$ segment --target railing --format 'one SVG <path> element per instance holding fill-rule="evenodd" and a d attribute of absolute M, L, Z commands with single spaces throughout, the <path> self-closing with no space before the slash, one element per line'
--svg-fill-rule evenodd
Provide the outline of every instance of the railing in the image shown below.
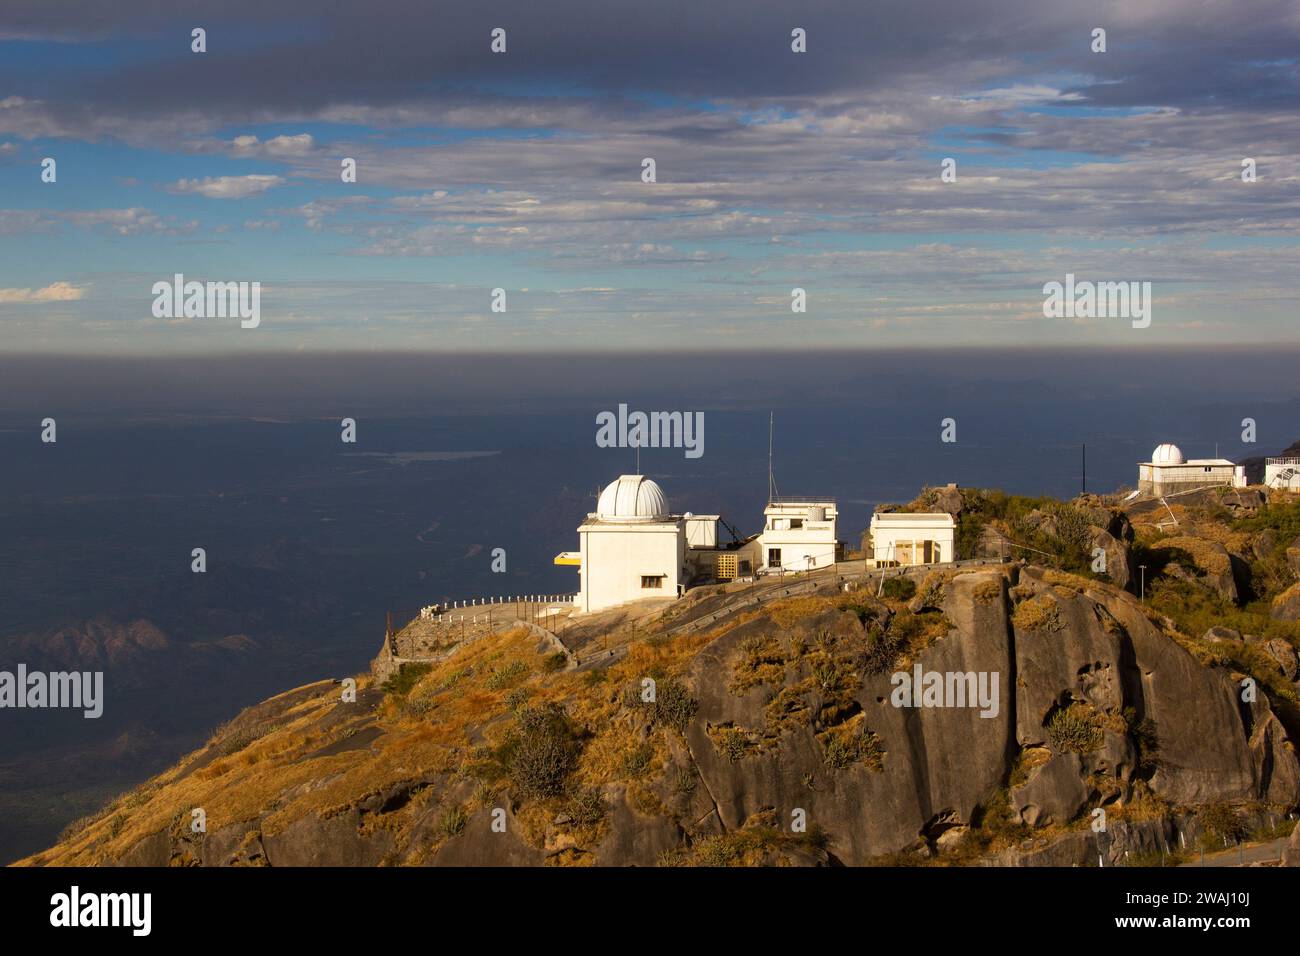
<path fill-rule="evenodd" d="M 418 615 L 421 620 L 442 622 L 444 618 L 449 615 L 453 618 L 461 617 L 466 613 L 478 614 L 487 613 L 494 607 L 564 603 L 574 604 L 578 596 L 573 594 L 494 596 L 437 603 L 421 608 Z"/>

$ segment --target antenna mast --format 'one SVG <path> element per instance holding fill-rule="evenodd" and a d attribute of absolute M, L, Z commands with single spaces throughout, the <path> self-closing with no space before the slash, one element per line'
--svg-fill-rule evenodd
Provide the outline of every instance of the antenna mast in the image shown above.
<path fill-rule="evenodd" d="M 777 497 L 777 489 L 775 483 L 773 469 L 773 443 L 774 421 L 774 412 L 769 412 L 769 447 L 768 476 L 769 480 L 768 485 L 769 503 Z"/>

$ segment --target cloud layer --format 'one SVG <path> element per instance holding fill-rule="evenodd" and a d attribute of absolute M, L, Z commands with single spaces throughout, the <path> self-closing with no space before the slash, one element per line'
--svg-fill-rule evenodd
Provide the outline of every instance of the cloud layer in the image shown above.
<path fill-rule="evenodd" d="M 96 337 L 127 326 L 156 337 L 127 277 L 205 268 L 221 279 L 262 279 L 282 293 L 265 301 L 267 340 L 280 347 L 473 346 L 492 328 L 499 343 L 520 347 L 638 346 L 680 333 L 720 346 L 758 327 L 770 343 L 1128 342 L 1125 323 L 1052 324 L 1041 317 L 1042 285 L 1065 275 L 1154 281 L 1158 313 L 1150 338 L 1177 341 L 1286 341 L 1297 301 L 1300 157 L 1300 6 L 1272 0 L 1247 5 L 1010 0 L 780 4 L 663 2 L 646 6 L 516 2 L 441 10 L 396 0 L 359 10 L 348 2 L 228 3 L 202 16 L 139 4 L 12 2 L 0 14 L 0 44 L 15 54 L 0 71 L 0 165 L 30 172 L 42 156 L 77 147 L 112 158 L 128 150 L 130 189 L 47 206 L 36 174 L 25 171 L 23 200 L 0 212 L 0 236 L 90 237 L 66 254 L 64 275 L 106 274 Z M 39 53 L 63 63 L 34 82 L 22 59 Z M 171 328 L 168 339 L 205 347 L 211 330 Z M 809 314 L 795 320 L 788 307 L 793 286 L 808 289 Z M 487 308 L 492 287 L 513 293 L 505 317 Z M 208 53 L 190 53 L 189 29 L 207 28 Z M 507 29 L 507 53 L 490 52 L 489 32 Z M 791 52 L 792 28 L 807 30 L 807 53 Z M 356 160 L 357 182 L 340 181 L 343 158 Z M 941 159 L 956 160 L 956 182 L 940 180 Z M 656 160 L 657 182 L 641 181 L 644 158 Z M 1106 29 L 1107 52 L 1092 52 L 1095 27 Z M 79 188 L 101 164 L 77 170 Z"/>

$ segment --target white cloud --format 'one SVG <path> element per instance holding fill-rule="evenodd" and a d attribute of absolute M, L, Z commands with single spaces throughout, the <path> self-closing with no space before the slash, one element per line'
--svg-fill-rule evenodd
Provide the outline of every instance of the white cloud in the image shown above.
<path fill-rule="evenodd" d="M 230 155 L 236 157 L 300 157 L 310 154 L 316 146 L 311 134 L 303 133 L 294 135 L 280 135 L 264 141 L 260 140 L 258 136 L 250 134 L 239 135 L 221 147 Z M 199 146 L 200 151 L 207 151 L 204 146 Z"/>
<path fill-rule="evenodd" d="M 181 179 L 168 190 L 174 193 L 187 194 L 192 193 L 215 199 L 241 199 L 264 192 L 269 189 L 283 184 L 286 180 L 281 176 L 252 174 L 243 176 L 208 177 L 203 179 Z"/>
<path fill-rule="evenodd" d="M 36 289 L 26 288 L 0 288 L 0 304 L 36 304 L 79 300 L 83 298 L 84 290 L 67 282 L 55 282 L 43 288 Z"/>

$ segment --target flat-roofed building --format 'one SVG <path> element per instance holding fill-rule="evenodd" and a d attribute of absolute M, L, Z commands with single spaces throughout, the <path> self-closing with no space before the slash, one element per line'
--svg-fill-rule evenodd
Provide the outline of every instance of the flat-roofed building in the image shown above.
<path fill-rule="evenodd" d="M 831 566 L 840 558 L 841 547 L 836 537 L 837 508 L 834 498 L 789 496 L 771 499 L 764 510 L 764 529 L 750 546 L 751 559 L 757 572 L 806 571 Z"/>
<path fill-rule="evenodd" d="M 872 517 L 870 529 L 875 567 L 909 566 L 955 561 L 955 522 L 951 514 L 943 513 L 876 512 Z"/>
<path fill-rule="evenodd" d="M 1139 490 L 1155 496 L 1163 496 L 1215 486 L 1246 487 L 1245 468 L 1223 458 L 1187 460 L 1176 444 L 1163 443 L 1152 452 L 1151 461 L 1139 464 Z"/>

